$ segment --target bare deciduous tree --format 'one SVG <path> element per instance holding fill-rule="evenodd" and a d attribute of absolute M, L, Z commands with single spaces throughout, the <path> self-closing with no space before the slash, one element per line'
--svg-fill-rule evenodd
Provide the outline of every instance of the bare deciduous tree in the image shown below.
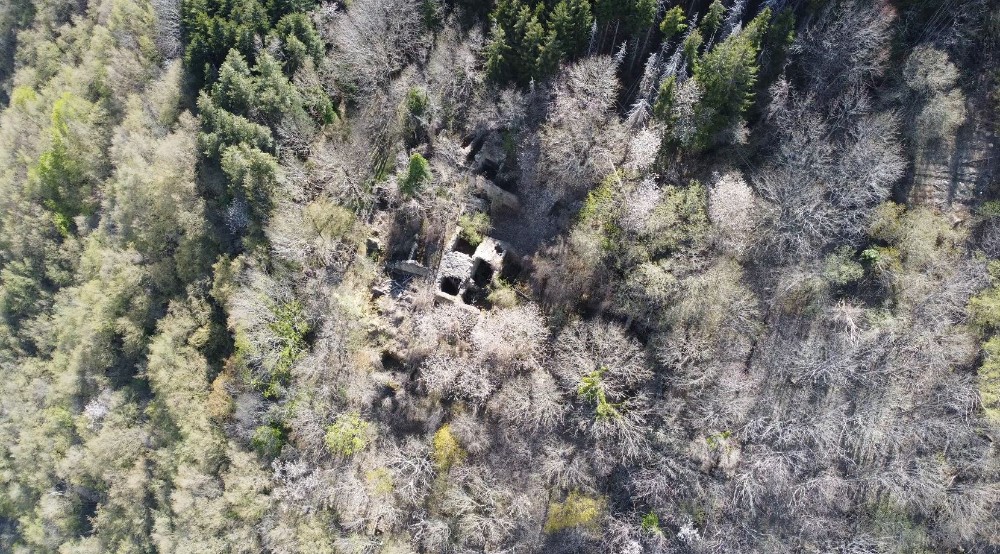
<path fill-rule="evenodd" d="M 891 186 L 902 176 L 905 165 L 896 136 L 898 125 L 893 114 L 859 114 L 843 123 L 843 130 L 833 129 L 815 105 L 815 97 L 799 95 L 783 80 L 772 88 L 771 118 L 776 128 L 779 144 L 771 163 L 754 175 L 754 187 L 770 205 L 772 236 L 766 240 L 765 247 L 778 257 L 801 256 L 833 241 L 852 241 L 865 231 L 874 208 L 887 197 Z"/>
<path fill-rule="evenodd" d="M 600 180 L 602 176 L 610 174 L 621 161 L 623 156 L 624 130 L 612 112 L 618 86 L 614 60 L 607 57 L 597 57 L 583 60 L 567 68 L 557 81 L 554 101 L 547 121 L 540 133 L 541 160 L 540 167 L 541 180 L 558 189 L 566 191 L 575 196 Z"/>
<path fill-rule="evenodd" d="M 419 2 L 412 0 L 359 0 L 351 3 L 347 10 L 333 15 L 329 24 L 321 27 L 321 32 L 337 53 L 334 71 L 338 79 L 355 87 L 357 95 L 365 97 L 388 85 L 390 76 L 398 71 L 422 49 L 426 47 Z"/>
<path fill-rule="evenodd" d="M 182 47 L 181 38 L 181 0 L 151 0 L 151 2 L 156 20 L 156 44 L 162 56 L 168 60 L 180 56 Z"/>

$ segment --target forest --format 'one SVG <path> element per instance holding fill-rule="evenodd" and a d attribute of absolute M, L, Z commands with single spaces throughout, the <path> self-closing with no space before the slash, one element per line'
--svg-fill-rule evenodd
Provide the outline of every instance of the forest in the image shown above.
<path fill-rule="evenodd" d="M 1000 553 L 1000 4 L 994 0 L 0 0 L 0 552 L 77 554 L 740 553 Z"/>

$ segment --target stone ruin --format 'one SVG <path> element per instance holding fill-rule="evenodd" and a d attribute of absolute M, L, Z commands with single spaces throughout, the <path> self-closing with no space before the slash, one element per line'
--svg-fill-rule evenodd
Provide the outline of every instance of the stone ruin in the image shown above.
<path fill-rule="evenodd" d="M 486 235 L 480 244 L 472 246 L 457 229 L 451 236 L 443 253 L 436 273 L 415 258 L 420 238 L 414 236 L 408 257 L 389 262 L 386 269 L 404 278 L 433 278 L 435 286 L 435 302 L 451 302 L 475 311 L 486 305 L 490 287 L 499 276 L 509 279 L 517 276 L 521 265 L 508 243 Z M 471 140 L 464 153 L 471 172 L 467 175 L 467 188 L 476 195 L 471 208 L 493 214 L 521 211 L 522 205 L 517 195 L 495 183 L 491 178 L 501 170 L 506 154 L 503 148 L 502 134 L 491 131 Z M 373 288 L 373 296 L 389 294 L 394 280 Z M 368 246 L 369 253 L 382 250 L 376 238 L 370 238 Z"/>
<path fill-rule="evenodd" d="M 485 301 L 490 286 L 503 271 L 505 264 L 512 255 L 509 245 L 491 237 L 485 236 L 481 243 L 474 247 L 461 235 L 460 231 L 455 231 L 449 246 L 442 256 L 435 283 L 436 289 L 436 300 L 440 302 L 450 302 L 476 310 Z"/>

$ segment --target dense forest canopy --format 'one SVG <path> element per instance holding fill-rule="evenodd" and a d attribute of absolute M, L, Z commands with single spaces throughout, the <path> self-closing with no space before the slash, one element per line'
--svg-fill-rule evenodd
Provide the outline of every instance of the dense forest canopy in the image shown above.
<path fill-rule="evenodd" d="M 729 553 L 821 552 L 825 553 L 1000 552 L 1000 3 L 990 0 L 5 0 L 0 5 L 0 551 L 16 553 Z"/>

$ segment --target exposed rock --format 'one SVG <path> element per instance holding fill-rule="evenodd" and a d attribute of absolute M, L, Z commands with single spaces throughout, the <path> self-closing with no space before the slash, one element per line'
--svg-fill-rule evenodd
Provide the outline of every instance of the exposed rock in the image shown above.
<path fill-rule="evenodd" d="M 996 138 L 989 127 L 979 120 L 974 120 L 961 129 L 953 144 L 945 144 L 935 148 L 919 149 L 915 154 L 912 186 L 909 193 L 909 199 L 911 203 L 947 208 L 955 204 L 969 204 L 989 188 L 996 164 L 995 145 Z"/>
<path fill-rule="evenodd" d="M 474 158 L 474 170 L 479 171 L 495 170 L 499 168 L 506 158 L 506 152 L 504 148 L 502 135 L 498 132 L 492 132 L 485 140 L 481 148 Z"/>
<path fill-rule="evenodd" d="M 482 176 L 475 176 L 473 184 L 474 188 L 483 193 L 494 207 L 501 207 L 516 211 L 520 210 L 521 206 L 518 197 L 514 194 L 501 188 Z"/>
<path fill-rule="evenodd" d="M 423 277 L 427 277 L 431 274 L 431 270 L 427 268 L 415 260 L 414 259 L 397 262 L 390 267 L 395 270 Z"/>
<path fill-rule="evenodd" d="M 366 255 L 371 256 L 382 252 L 382 246 L 380 241 L 375 237 L 368 237 L 366 240 Z"/>

